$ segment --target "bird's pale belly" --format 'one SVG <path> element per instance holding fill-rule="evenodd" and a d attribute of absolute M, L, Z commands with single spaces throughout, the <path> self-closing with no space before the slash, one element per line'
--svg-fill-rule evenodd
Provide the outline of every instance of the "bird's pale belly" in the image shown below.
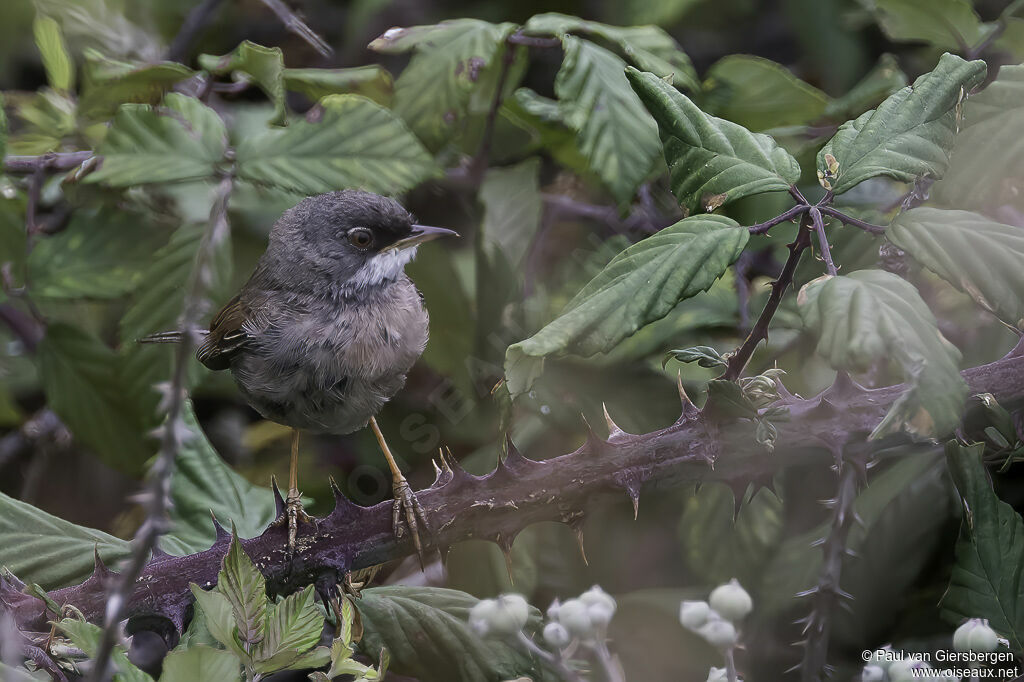
<path fill-rule="evenodd" d="M 416 291 L 410 285 L 408 291 L 372 306 L 364 306 L 339 314 L 333 309 L 330 317 L 308 314 L 270 325 L 255 338 L 250 348 L 233 361 L 231 369 L 235 380 L 249 404 L 266 418 L 307 432 L 342 434 L 360 429 L 403 387 L 409 370 L 423 351 L 427 340 L 427 315 Z"/>

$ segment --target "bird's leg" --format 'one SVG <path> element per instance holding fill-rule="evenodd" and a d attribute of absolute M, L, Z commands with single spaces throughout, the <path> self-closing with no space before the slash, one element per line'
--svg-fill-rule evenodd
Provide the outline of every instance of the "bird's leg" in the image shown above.
<path fill-rule="evenodd" d="M 400 538 L 408 531 L 415 547 L 422 568 L 426 567 L 422 543 L 419 533 L 419 524 L 429 532 L 423 509 L 397 464 L 374 417 L 371 417 L 369 422 L 391 470 L 394 500 L 392 524 L 395 535 Z"/>
<path fill-rule="evenodd" d="M 312 517 L 306 514 L 302 507 L 301 500 L 301 494 L 298 489 L 298 455 L 300 431 L 293 427 L 292 431 L 290 464 L 289 471 L 289 486 L 285 506 L 288 523 L 288 544 L 289 556 L 295 552 L 298 522 L 312 523 Z"/>

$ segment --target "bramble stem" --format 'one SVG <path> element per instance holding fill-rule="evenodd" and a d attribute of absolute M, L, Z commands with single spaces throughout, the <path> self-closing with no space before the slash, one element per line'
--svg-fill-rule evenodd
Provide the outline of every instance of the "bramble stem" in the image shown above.
<path fill-rule="evenodd" d="M 815 230 L 817 234 L 822 257 L 826 265 L 828 274 L 834 276 L 838 274 L 837 269 L 833 261 L 820 210 L 816 206 L 810 208 L 809 212 Z"/>
<path fill-rule="evenodd" d="M 750 234 L 763 234 L 773 227 L 777 225 L 792 219 L 808 211 L 811 208 L 806 204 L 798 204 L 785 212 L 767 221 L 752 225 L 747 228 Z"/>
<path fill-rule="evenodd" d="M 734 380 L 739 377 L 759 343 L 767 339 L 770 323 L 781 302 L 784 292 L 792 283 L 796 268 L 804 251 L 810 244 L 809 217 L 804 213 L 796 239 L 789 245 L 790 253 L 780 275 L 772 284 L 772 290 L 766 305 L 754 326 L 739 349 L 730 357 L 724 379 Z"/>
<path fill-rule="evenodd" d="M 885 233 L 886 227 L 866 222 L 848 215 L 830 206 L 821 206 L 819 210 L 823 213 L 839 220 L 845 224 L 857 227 L 877 236 Z"/>

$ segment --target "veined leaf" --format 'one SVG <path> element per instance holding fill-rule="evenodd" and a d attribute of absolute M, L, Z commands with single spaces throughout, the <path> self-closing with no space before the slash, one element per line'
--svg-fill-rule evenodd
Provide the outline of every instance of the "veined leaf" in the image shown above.
<path fill-rule="evenodd" d="M 48 590 L 81 581 L 92 573 L 94 567 L 93 548 L 97 550 L 105 563 L 111 564 L 127 556 L 131 552 L 128 542 L 98 530 L 76 525 L 47 513 L 33 506 L 0 493 L 0 566 L 4 566 L 24 581 L 38 583 Z"/>
<path fill-rule="evenodd" d="M 194 72 L 181 64 L 170 62 L 149 63 L 125 62 L 109 58 L 89 48 L 84 55 L 83 84 L 79 107 L 80 116 L 90 120 L 105 120 L 115 113 L 120 105 L 126 103 L 148 104 L 155 105 L 175 84 L 192 76 Z"/>
<path fill-rule="evenodd" d="M 218 576 L 217 591 L 226 597 L 231 606 L 237 630 L 237 634 L 242 643 L 253 646 L 263 641 L 266 631 L 266 606 L 267 600 L 265 579 L 242 548 L 237 536 L 232 541 L 228 552 L 225 556 Z"/>
<path fill-rule="evenodd" d="M 241 78 L 251 79 L 262 89 L 274 105 L 274 114 L 270 122 L 275 125 L 283 125 L 286 118 L 283 51 L 278 47 L 268 48 L 246 40 L 239 44 L 233 52 L 222 56 L 200 55 L 198 61 L 204 69 L 220 75 L 232 73 L 236 79 Z"/>
<path fill-rule="evenodd" d="M 940 48 L 958 51 L 964 51 L 980 42 L 993 27 L 984 26 L 969 0 L 875 0 L 876 15 L 883 31 L 892 41 L 923 41 Z"/>
<path fill-rule="evenodd" d="M 631 68 L 626 73 L 634 89 L 658 123 L 670 172 L 672 189 L 682 206 L 691 212 L 708 210 L 739 198 L 763 192 L 786 190 L 799 179 L 800 171 L 797 161 L 768 135 L 753 133 L 740 125 L 705 114 L 691 100 L 651 73 L 643 73 Z"/>
<path fill-rule="evenodd" d="M 189 649 L 174 649 L 165 657 L 160 682 L 233 682 L 241 680 L 239 659 L 230 651 L 222 650 L 203 645 L 197 645 Z"/>
<path fill-rule="evenodd" d="M 67 228 L 59 233 L 41 240 L 31 253 L 28 262 L 34 294 L 41 297 L 77 299 L 90 298 L 115 298 L 133 290 L 141 278 L 144 263 L 156 245 L 154 235 L 140 219 L 140 215 L 122 211 L 97 211 L 86 209 L 74 212 Z"/>
<path fill-rule="evenodd" d="M 365 98 L 354 95 L 332 95 L 321 100 L 322 113 L 319 122 L 299 121 L 284 130 L 271 130 L 259 136 L 243 141 L 237 152 L 239 177 L 260 184 L 272 185 L 307 194 L 315 194 L 350 187 L 357 187 L 381 193 L 394 194 L 408 189 L 437 172 L 434 161 L 420 143 L 394 114 Z"/>
<path fill-rule="evenodd" d="M 800 312 L 806 326 L 815 332 L 819 339 L 816 351 L 836 369 L 863 372 L 891 358 L 900 365 L 909 386 L 870 437 L 877 438 L 902 430 L 918 437 L 937 438 L 951 432 L 959 422 L 968 389 L 958 370 L 961 353 L 940 334 L 934 317 L 914 287 L 906 280 L 883 270 L 861 270 L 846 276 L 825 276 L 805 285 L 798 297 Z"/>
<path fill-rule="evenodd" d="M 566 56 L 555 80 L 555 92 L 559 99 L 559 107 L 568 125 L 576 131 L 579 146 L 594 172 L 607 184 L 619 204 L 627 204 L 639 185 L 652 170 L 659 153 L 656 124 L 632 92 L 623 74 L 624 62 L 613 53 L 589 41 L 569 35 L 562 38 Z"/>
<path fill-rule="evenodd" d="M 504 41 L 517 27 L 510 23 L 495 24 L 475 19 L 457 19 L 432 26 L 392 29 L 369 44 L 370 48 L 385 53 L 403 52 L 414 48 L 414 55 L 395 83 L 394 110 L 429 148 L 438 148 L 449 139 L 466 117 L 470 97 L 487 70 L 498 67 L 498 58 L 505 50 Z"/>
<path fill-rule="evenodd" d="M 211 511 L 222 525 L 234 525 L 240 537 L 246 538 L 258 536 L 276 516 L 276 509 L 273 494 L 269 488 L 255 486 L 231 469 L 219 456 L 200 428 L 190 402 L 186 405 L 183 418 L 192 436 L 184 445 L 178 455 L 171 486 L 173 505 L 171 513 L 172 531 L 161 540 L 168 551 L 184 554 L 207 550 L 216 538 L 210 515 Z"/>
<path fill-rule="evenodd" d="M 886 232 L 887 238 L 931 270 L 974 299 L 980 305 L 1011 325 L 1024 330 L 1024 256 L 1024 228 L 999 223 L 977 213 L 926 207 L 919 207 L 899 215 Z"/>
<path fill-rule="evenodd" d="M 37 11 L 57 19 L 60 23 L 67 40 L 75 51 L 93 48 L 118 58 L 137 58 L 150 63 L 160 59 L 161 41 L 154 36 L 148 34 L 127 18 L 117 3 L 112 3 L 105 0 L 34 0 Z"/>
<path fill-rule="evenodd" d="M 985 62 L 978 60 L 969 62 L 948 53 L 943 55 L 935 69 L 917 79 L 914 84 L 891 95 L 878 107 L 841 126 L 834 137 L 818 153 L 818 175 L 822 185 L 838 194 L 846 191 L 868 178 L 883 175 L 902 181 L 911 181 L 920 176 L 942 177 L 948 165 L 950 151 L 961 120 L 961 104 L 967 92 L 982 82 L 986 72 Z"/>
<path fill-rule="evenodd" d="M 1004 205 L 1014 206 L 1018 211 L 1024 210 L 1024 171 L 1019 160 L 1024 156 L 1024 116 L 1020 115 L 1024 107 L 1024 65 L 1005 65 L 1000 68 L 997 78 L 980 93 L 970 98 L 964 106 L 963 124 L 952 151 L 949 168 L 944 177 L 932 187 L 931 196 L 935 203 L 949 208 L 992 211 Z"/>
<path fill-rule="evenodd" d="M 1024 649 L 1024 585 L 1021 567 L 1024 563 L 1024 520 L 1010 505 L 1000 500 L 992 489 L 982 458 L 985 447 L 983 443 L 965 446 L 951 440 L 946 446 L 947 462 L 963 504 L 963 512 L 959 538 L 956 547 L 956 562 L 953 567 L 949 587 L 941 602 L 943 613 L 947 620 L 958 624 L 963 618 L 985 618 L 1000 636 L 1008 639 L 1012 651 L 1019 656 Z"/>
<path fill-rule="evenodd" d="M 527 390 L 542 369 L 544 356 L 556 354 L 573 353 L 585 356 L 609 350 L 643 326 L 665 316 L 681 301 L 709 288 L 741 254 L 750 236 L 730 218 L 716 215 L 701 215 L 685 219 L 622 251 L 572 299 L 560 316 L 531 337 L 509 347 L 506 354 L 505 366 L 510 392 L 515 396 Z"/>
<path fill-rule="evenodd" d="M 223 160 L 227 142 L 226 128 L 216 113 L 195 99 L 174 93 L 167 95 L 163 107 L 127 104 L 121 106 L 108 133 L 99 150 L 104 158 L 100 169 L 88 176 L 87 181 L 103 183 L 114 186 L 130 186 L 151 183 L 203 179 L 214 175 L 217 164 Z"/>
<path fill-rule="evenodd" d="M 40 53 L 47 76 L 48 81 L 55 90 L 66 93 L 73 89 L 75 72 L 73 64 L 68 54 L 59 23 L 51 17 L 37 13 L 33 26 L 36 45 Z"/>
<path fill-rule="evenodd" d="M 710 91 L 707 96 L 713 107 L 708 111 L 754 131 L 784 126 L 806 124 L 821 116 L 825 110 L 828 99 L 824 93 L 796 77 L 783 66 L 767 59 L 749 55 L 730 55 L 713 64 L 706 74 L 705 85 Z"/>
<path fill-rule="evenodd" d="M 621 27 L 582 19 L 577 17 L 552 12 L 532 16 L 523 27 L 524 33 L 538 35 L 552 34 L 561 38 L 568 34 L 584 34 L 598 37 L 616 46 L 629 62 L 641 70 L 655 73 L 674 85 L 695 91 L 700 90 L 700 85 L 690 59 L 671 35 L 658 26 L 649 25 Z"/>
<path fill-rule="evenodd" d="M 484 215 L 482 229 L 483 238 L 489 243 L 497 245 L 506 255 L 510 264 L 515 268 L 521 262 L 539 226 L 543 207 L 539 187 L 540 160 L 534 157 L 515 166 L 488 170 L 480 187 L 479 198 L 484 207 Z"/>
<path fill-rule="evenodd" d="M 297 662 L 300 657 L 319 643 L 324 626 L 324 618 L 316 607 L 313 585 L 309 585 L 301 591 L 291 595 L 272 607 L 267 616 L 266 635 L 254 654 L 256 672 L 267 673 L 288 668 Z"/>
<path fill-rule="evenodd" d="M 129 392 L 125 391 L 119 360 L 112 350 L 93 337 L 71 326 L 61 323 L 48 325 L 45 337 L 38 347 L 41 380 L 49 406 L 71 430 L 75 437 L 112 466 L 133 474 L 140 471 L 144 462 L 154 450 L 144 434 L 142 419 Z"/>
<path fill-rule="evenodd" d="M 391 666 L 397 673 L 415 676 L 424 682 L 449 682 L 453 680 L 468 682 L 489 682 L 514 679 L 524 675 L 536 679 L 542 679 L 532 659 L 512 645 L 496 639 L 483 640 L 468 627 L 468 612 L 478 600 L 463 592 L 448 589 L 425 587 L 391 586 L 366 589 L 356 604 L 362 619 L 364 632 L 359 649 L 373 660 L 379 660 L 383 648 L 390 652 Z M 540 623 L 539 612 L 531 606 L 528 630 L 536 630 Z"/>
<path fill-rule="evenodd" d="M 283 75 L 285 88 L 292 91 L 300 92 L 315 102 L 328 95 L 351 93 L 360 95 L 386 106 L 391 102 L 394 90 L 394 85 L 390 72 L 378 65 L 369 65 L 360 67 L 336 69 L 297 68 L 284 70 Z"/>
<path fill-rule="evenodd" d="M 236 634 L 235 620 L 231 604 L 228 599 L 218 589 L 204 590 L 197 584 L 191 582 L 190 589 L 196 600 L 198 607 L 197 613 L 201 611 L 207 629 L 212 637 L 244 660 L 251 657 L 241 645 Z"/>

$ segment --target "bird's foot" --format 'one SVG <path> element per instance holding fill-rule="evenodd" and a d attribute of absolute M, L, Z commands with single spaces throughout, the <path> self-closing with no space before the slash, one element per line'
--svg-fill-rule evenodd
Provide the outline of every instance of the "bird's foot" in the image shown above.
<path fill-rule="evenodd" d="M 392 525 L 395 536 L 400 539 L 408 532 L 412 540 L 420 562 L 421 568 L 425 568 L 425 556 L 419 530 L 421 526 L 429 535 L 430 530 L 421 505 L 406 479 L 399 474 L 393 481 L 393 497 L 394 495 Z"/>
<path fill-rule="evenodd" d="M 271 525 L 278 526 L 287 523 L 288 529 L 288 536 L 287 549 L 289 559 L 294 556 L 297 544 L 298 528 L 300 523 L 317 527 L 316 519 L 305 512 L 301 502 L 301 495 L 296 491 L 292 491 L 286 499 L 284 509 L 280 515 Z"/>

